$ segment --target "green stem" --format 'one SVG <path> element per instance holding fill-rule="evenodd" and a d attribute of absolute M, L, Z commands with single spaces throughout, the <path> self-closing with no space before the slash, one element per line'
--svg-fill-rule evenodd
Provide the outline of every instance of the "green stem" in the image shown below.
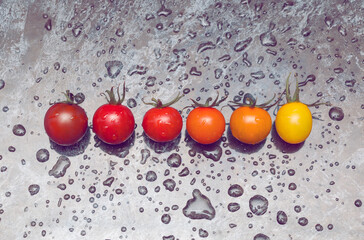
<path fill-rule="evenodd" d="M 116 99 L 116 97 L 114 93 L 114 87 L 111 88 L 111 90 L 106 90 L 107 96 L 105 93 L 101 93 L 106 99 L 109 104 L 114 105 L 121 105 L 125 98 L 126 89 L 125 84 L 125 82 L 124 81 L 123 88 L 123 93 L 121 98 L 120 99 L 119 86 L 117 88 L 117 93 L 118 99 Z"/>
<path fill-rule="evenodd" d="M 212 104 L 210 104 L 210 101 L 212 101 L 212 98 L 211 97 L 207 98 L 206 102 L 203 104 L 197 102 L 196 100 L 192 99 L 191 100 L 193 103 L 193 107 L 214 107 L 219 106 L 219 104 L 226 100 L 228 96 L 227 95 L 223 96 L 220 100 L 218 100 L 219 96 L 219 94 L 217 91 L 217 96 Z"/>
<path fill-rule="evenodd" d="M 150 100 L 154 102 L 145 102 L 143 98 L 142 100 L 144 104 L 154 106 L 155 108 L 159 108 L 159 109 L 163 108 L 168 107 L 179 101 L 183 96 L 184 98 L 184 94 L 180 95 L 180 93 L 178 93 L 177 97 L 170 101 L 170 102 L 163 104 L 161 100 L 159 99 L 152 98 L 152 99 Z"/>

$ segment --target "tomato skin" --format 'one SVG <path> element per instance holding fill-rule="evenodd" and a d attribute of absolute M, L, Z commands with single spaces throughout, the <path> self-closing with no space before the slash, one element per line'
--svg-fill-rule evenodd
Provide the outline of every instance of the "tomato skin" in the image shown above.
<path fill-rule="evenodd" d="M 267 137 L 271 130 L 272 125 L 272 121 L 270 116 L 268 112 L 261 108 L 255 107 L 243 106 L 236 109 L 232 114 L 230 120 L 230 129 L 234 137 L 240 141 L 247 144 L 256 144 L 262 141 Z"/>
<path fill-rule="evenodd" d="M 190 112 L 187 118 L 186 124 L 186 128 L 188 133 L 192 139 L 199 143 L 204 144 L 210 144 L 215 142 L 219 140 L 223 134 L 225 130 L 225 120 L 223 114 L 218 110 L 214 108 L 210 107 L 197 107 Z"/>
<path fill-rule="evenodd" d="M 105 143 L 114 145 L 122 143 L 126 141 L 132 134 L 134 130 L 135 122 L 134 117 L 130 109 L 123 105 L 108 104 L 104 104 L 98 108 L 94 114 L 93 119 L 93 130 L 96 135 Z"/>
<path fill-rule="evenodd" d="M 300 102 L 293 102 L 285 104 L 281 107 L 277 113 L 275 124 L 278 135 L 286 142 L 292 144 L 297 144 L 305 141 L 310 134 L 312 127 L 312 117 L 311 112 L 308 107 L 304 104 Z"/>
<path fill-rule="evenodd" d="M 165 107 L 163 108 L 153 108 L 147 111 L 143 119 L 142 126 L 146 135 L 154 141 L 159 142 L 166 142 L 171 141 L 177 138 L 181 132 L 183 123 L 182 118 L 179 112 L 175 109 L 171 107 Z"/>
<path fill-rule="evenodd" d="M 85 134 L 88 126 L 88 119 L 85 110 L 79 106 L 75 104 L 60 103 L 56 103 L 49 108 L 46 113 L 44 119 L 44 127 L 47 134 L 53 142 L 63 146 L 69 146 L 74 144 L 81 140 Z"/>

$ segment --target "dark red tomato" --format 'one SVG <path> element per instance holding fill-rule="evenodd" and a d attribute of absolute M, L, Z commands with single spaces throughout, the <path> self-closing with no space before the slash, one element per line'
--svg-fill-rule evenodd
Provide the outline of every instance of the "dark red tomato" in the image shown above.
<path fill-rule="evenodd" d="M 88 120 L 87 116 L 83 108 L 75 104 L 63 103 L 56 103 L 48 109 L 44 118 L 44 127 L 46 132 L 52 141 L 60 145 L 65 146 L 69 146 L 74 144 L 81 140 L 86 133 Z"/>
<path fill-rule="evenodd" d="M 93 130 L 98 137 L 104 142 L 110 144 L 119 144 L 125 142 L 132 134 L 134 130 L 135 121 L 132 113 L 130 109 L 123 105 L 105 104 L 98 108 L 95 113 L 93 117 Z"/>
<path fill-rule="evenodd" d="M 175 109 L 171 107 L 165 107 L 161 108 L 153 108 L 148 111 L 144 116 L 142 124 L 145 133 L 148 137 L 157 142 L 167 142 L 176 139 L 179 135 L 181 131 L 183 122 L 182 123 L 182 118 L 179 112 Z"/>

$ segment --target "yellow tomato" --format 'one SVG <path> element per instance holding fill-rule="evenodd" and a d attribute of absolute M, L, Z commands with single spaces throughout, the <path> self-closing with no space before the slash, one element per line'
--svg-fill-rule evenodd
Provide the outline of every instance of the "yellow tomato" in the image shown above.
<path fill-rule="evenodd" d="M 275 124 L 277 132 L 282 139 L 286 142 L 292 144 L 297 144 L 303 142 L 310 134 L 312 127 L 312 117 L 311 112 L 308 107 L 304 104 L 300 102 L 291 102 L 282 106 L 277 113 Z"/>

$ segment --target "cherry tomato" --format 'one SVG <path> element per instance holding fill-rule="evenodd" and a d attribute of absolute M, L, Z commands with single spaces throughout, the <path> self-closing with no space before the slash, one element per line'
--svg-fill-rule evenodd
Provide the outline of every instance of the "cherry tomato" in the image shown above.
<path fill-rule="evenodd" d="M 302 142 L 306 140 L 311 133 L 312 125 L 312 116 L 311 112 L 308 107 L 311 106 L 317 106 L 323 104 L 328 106 L 332 105 L 329 102 L 325 103 L 320 103 L 319 100 L 311 104 L 307 105 L 299 101 L 299 87 L 298 80 L 296 80 L 296 87 L 294 95 L 291 97 L 289 85 L 289 75 L 286 81 L 286 91 L 285 89 L 287 103 L 285 104 L 278 110 L 275 122 L 276 129 L 279 136 L 286 142 L 292 144 L 297 144 Z"/>
<path fill-rule="evenodd" d="M 223 134 L 225 130 L 225 120 L 223 114 L 218 110 L 212 107 L 197 107 L 190 112 L 187 118 L 186 124 L 186 128 L 188 133 L 192 139 L 199 143 L 204 144 L 210 144 L 215 142 L 219 140 Z"/>
<path fill-rule="evenodd" d="M 261 108 L 255 107 L 243 106 L 236 109 L 231 116 L 230 121 L 230 128 L 232 135 L 240 141 L 247 144 L 256 144 L 264 140 L 268 135 L 271 129 L 272 125 L 272 121 L 270 116 L 268 112 Z"/>
<path fill-rule="evenodd" d="M 85 134 L 87 130 L 88 125 L 88 119 L 84 109 L 79 106 L 72 101 L 68 98 L 69 101 L 65 102 L 57 103 L 51 106 L 46 113 L 44 119 L 44 127 L 47 134 L 53 142 L 63 146 L 69 146 L 74 144 L 81 140 Z M 69 97 L 69 91 L 67 91 Z"/>
<path fill-rule="evenodd" d="M 142 125 L 145 133 L 148 137 L 154 141 L 159 142 L 166 142 L 171 141 L 177 138 L 181 131 L 183 123 L 182 118 L 179 112 L 175 109 L 169 106 L 175 103 L 181 98 L 184 97 L 178 94 L 176 98 L 169 102 L 165 104 L 162 103 L 160 99 L 151 98 L 153 102 L 147 103 L 142 100 L 146 105 L 151 105 L 155 107 L 151 109 L 144 115 Z"/>
<path fill-rule="evenodd" d="M 96 135 L 105 143 L 114 145 L 122 143 L 126 141 L 132 134 L 134 130 L 135 122 L 133 114 L 129 108 L 121 104 L 124 99 L 125 93 L 125 83 L 124 85 L 123 94 L 123 98 L 116 101 L 112 87 L 111 91 L 106 91 L 109 95 L 110 100 L 106 97 L 109 103 L 103 105 L 98 108 L 94 114 L 93 119 L 93 130 Z"/>
<path fill-rule="evenodd" d="M 292 144 L 297 144 L 303 142 L 310 134 L 312 127 L 312 117 L 311 112 L 308 107 L 304 104 L 300 102 L 291 102 L 284 105 L 278 110 L 275 122 L 276 129 L 279 136 L 286 142 Z"/>
<path fill-rule="evenodd" d="M 148 111 L 144 116 L 142 124 L 144 131 L 148 137 L 157 142 L 165 142 L 170 141 L 176 139 L 179 135 L 181 131 L 182 127 L 182 118 L 179 112 L 175 109 L 171 107 L 166 107 L 162 108 L 153 108 Z"/>

